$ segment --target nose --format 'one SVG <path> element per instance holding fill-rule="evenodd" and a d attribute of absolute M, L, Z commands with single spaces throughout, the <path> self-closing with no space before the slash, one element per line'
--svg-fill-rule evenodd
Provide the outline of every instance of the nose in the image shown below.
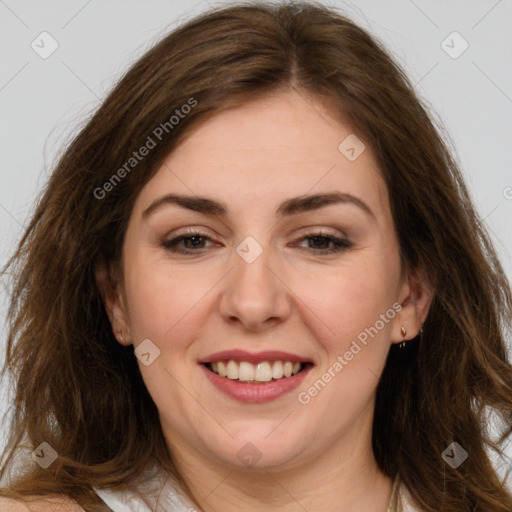
<path fill-rule="evenodd" d="M 284 322 L 290 315 L 292 301 L 291 300 L 290 289 L 285 280 L 283 270 L 279 265 L 278 259 L 272 257 L 269 249 L 263 249 L 262 253 L 253 261 L 244 258 L 235 252 L 233 256 L 233 267 L 224 280 L 225 285 L 220 302 L 220 313 L 226 322 L 233 324 L 237 324 L 246 331 L 259 332 Z"/>

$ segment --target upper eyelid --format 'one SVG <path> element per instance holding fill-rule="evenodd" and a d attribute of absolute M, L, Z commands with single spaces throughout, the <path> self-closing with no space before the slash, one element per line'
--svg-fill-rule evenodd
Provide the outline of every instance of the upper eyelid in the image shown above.
<path fill-rule="evenodd" d="M 329 240 L 329 243 L 333 243 L 335 245 L 344 244 L 348 247 L 354 245 L 351 239 L 344 233 L 333 233 L 328 231 L 324 228 L 311 228 L 301 234 L 296 235 L 292 241 L 295 244 L 300 243 L 308 238 L 323 237 Z M 218 243 L 218 240 L 213 236 L 199 229 L 191 228 L 185 232 L 164 238 L 160 243 L 160 245 L 164 246 L 176 245 L 182 243 L 184 239 L 191 238 L 195 236 L 199 236 L 205 238 L 209 242 L 214 245 Z M 191 254 L 195 252 L 200 253 L 201 249 L 204 250 L 208 247 L 203 247 L 196 251 L 193 249 L 187 249 L 177 252 L 190 252 Z M 322 250 L 316 251 L 313 248 L 312 250 L 321 254 Z"/>
<path fill-rule="evenodd" d="M 347 233 L 338 228 L 328 227 L 317 227 L 313 226 L 299 229 L 300 233 L 295 236 L 305 236 L 309 234 L 320 233 L 326 236 L 330 236 L 344 238 L 349 238 Z M 174 239 L 174 238 L 191 236 L 195 234 L 208 237 L 214 240 L 218 239 L 219 237 L 213 234 L 206 228 L 197 227 L 197 228 L 191 227 L 193 228 L 182 228 L 186 231 L 180 231 L 180 228 L 173 231 L 164 238 L 167 239 Z"/>

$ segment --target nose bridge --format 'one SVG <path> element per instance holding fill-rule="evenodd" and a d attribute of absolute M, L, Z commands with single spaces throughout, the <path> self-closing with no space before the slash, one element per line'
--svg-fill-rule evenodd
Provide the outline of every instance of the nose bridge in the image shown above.
<path fill-rule="evenodd" d="M 235 249 L 236 254 L 233 258 L 235 282 L 244 283 L 250 287 L 261 288 L 261 291 L 269 291 L 273 284 L 269 282 L 269 274 L 272 275 L 271 267 L 272 263 L 271 251 L 268 242 L 264 242 L 265 246 L 261 244 L 252 236 L 247 236 Z M 260 287 L 259 285 L 265 285 Z"/>
<path fill-rule="evenodd" d="M 271 319 L 275 321 L 284 319 L 289 313 L 289 301 L 286 287 L 278 276 L 275 268 L 279 265 L 277 259 L 267 244 L 261 244 L 253 236 L 248 236 L 239 243 L 235 248 L 232 260 L 233 268 L 229 274 L 228 279 L 221 303 L 221 314 L 228 320 L 232 321 L 236 318 L 248 328 L 255 329 L 264 325 Z"/>

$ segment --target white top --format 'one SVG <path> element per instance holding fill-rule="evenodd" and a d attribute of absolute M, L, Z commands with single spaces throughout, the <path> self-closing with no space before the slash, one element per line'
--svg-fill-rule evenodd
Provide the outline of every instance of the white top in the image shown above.
<path fill-rule="evenodd" d="M 114 512 L 198 512 L 191 503 L 172 476 L 155 469 L 153 475 L 144 481 L 125 488 L 121 490 L 101 489 L 94 487 L 95 492 L 110 508 Z M 405 486 L 400 484 L 398 474 L 393 485 L 393 491 L 387 512 L 422 512 L 412 505 L 412 498 Z M 393 510 L 391 505 L 395 492 L 399 492 L 399 507 L 397 511 Z"/>
<path fill-rule="evenodd" d="M 115 512 L 197 512 L 173 477 L 161 471 L 154 469 L 145 479 L 121 490 L 103 489 L 93 488 L 100 498 Z"/>

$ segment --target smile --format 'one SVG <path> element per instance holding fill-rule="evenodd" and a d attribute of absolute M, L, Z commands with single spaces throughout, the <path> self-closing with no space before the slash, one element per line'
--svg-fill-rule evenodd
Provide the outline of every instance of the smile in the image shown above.
<path fill-rule="evenodd" d="M 285 379 L 297 374 L 303 370 L 307 363 L 276 360 L 278 361 L 262 361 L 257 363 L 253 363 L 246 361 L 238 361 L 232 359 L 228 360 L 207 363 L 207 367 L 214 373 L 224 378 L 239 382 L 267 383 L 276 380 Z"/>

